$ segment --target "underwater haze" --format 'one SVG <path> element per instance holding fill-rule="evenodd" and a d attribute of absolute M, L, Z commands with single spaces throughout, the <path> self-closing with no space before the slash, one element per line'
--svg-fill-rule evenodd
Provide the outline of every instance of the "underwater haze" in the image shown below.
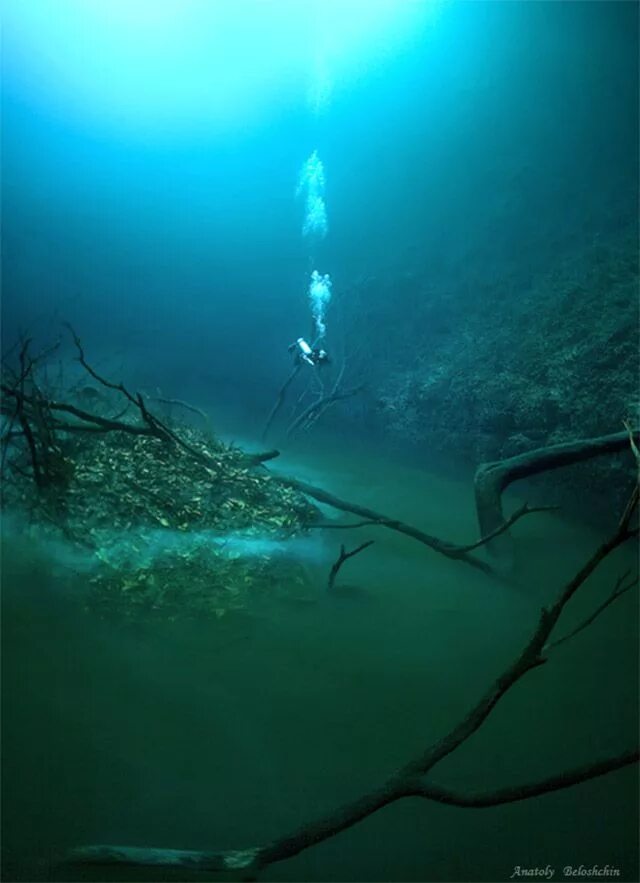
<path fill-rule="evenodd" d="M 638 296 L 639 4 L 611 0 L 6 0 L 2 12 L 2 874 L 7 881 L 114 880 L 504 881 L 524 878 L 638 880 L 638 500 L 640 372 Z"/>

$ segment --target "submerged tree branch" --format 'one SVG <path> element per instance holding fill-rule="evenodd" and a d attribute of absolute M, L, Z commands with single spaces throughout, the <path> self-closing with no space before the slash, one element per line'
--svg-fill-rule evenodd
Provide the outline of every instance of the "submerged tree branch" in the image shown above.
<path fill-rule="evenodd" d="M 532 507 L 526 502 L 513 513 L 506 521 L 489 534 L 485 536 L 473 543 L 460 547 L 461 550 L 467 552 L 472 551 L 491 542 L 494 539 L 510 529 L 513 525 L 523 517 L 530 514 L 545 512 L 557 511 L 559 507 L 555 506 L 548 506 Z"/>
<path fill-rule="evenodd" d="M 171 406 L 177 406 L 196 414 L 201 417 L 208 431 L 212 430 L 209 416 L 205 411 L 182 400 L 178 399 L 170 398 L 156 397 L 154 400 L 162 404 L 165 404 Z"/>
<path fill-rule="evenodd" d="M 560 592 L 554 604 L 542 611 L 536 628 L 518 655 L 461 721 L 451 731 L 390 777 L 377 788 L 321 818 L 269 843 L 242 851 L 198 852 L 111 846 L 87 846 L 73 851 L 66 859 L 75 864 L 120 864 L 180 867 L 186 869 L 225 871 L 240 871 L 245 879 L 255 879 L 261 868 L 292 857 L 352 826 L 390 803 L 405 797 L 420 797 L 456 806 L 481 808 L 532 798 L 573 786 L 637 762 L 640 755 L 636 749 L 552 776 L 536 782 L 479 794 L 460 794 L 430 783 L 426 777 L 440 761 L 455 751 L 480 729 L 502 698 L 528 673 L 546 662 L 550 636 L 569 601 L 597 568 L 613 551 L 639 532 L 630 524 L 638 508 L 638 489 L 632 495 L 614 534 L 599 547 Z"/>
<path fill-rule="evenodd" d="M 287 391 L 289 387 L 293 382 L 302 368 L 302 362 L 298 362 L 293 368 L 281 387 L 278 393 L 275 401 L 269 414 L 261 436 L 262 441 L 265 442 L 275 418 L 284 402 Z"/>
<path fill-rule="evenodd" d="M 603 436 L 563 443 L 527 452 L 505 460 L 482 464 L 477 470 L 474 481 L 477 517 L 481 536 L 496 539 L 500 537 L 501 541 L 488 543 L 487 548 L 490 553 L 506 560 L 511 557 L 512 547 L 506 530 L 501 530 L 505 521 L 502 510 L 502 493 L 514 481 L 564 466 L 584 461 L 601 455 L 615 453 L 628 449 L 630 438 L 633 447 L 640 439 L 640 430 L 635 429 Z"/>
<path fill-rule="evenodd" d="M 566 635 L 548 644 L 545 650 L 549 650 L 556 647 L 577 635 L 586 628 L 609 606 L 638 583 L 638 575 L 625 582 L 629 574 L 629 570 L 624 574 L 618 578 L 611 593 L 595 610 L 576 627 Z"/>
<path fill-rule="evenodd" d="M 294 434 L 297 430 L 310 428 L 320 417 L 328 407 L 335 403 L 355 396 L 363 390 L 364 385 L 341 391 L 340 388 L 346 365 L 344 361 L 330 392 L 325 394 L 322 388 L 317 398 L 312 402 L 292 421 L 287 430 L 287 436 Z"/>
<path fill-rule="evenodd" d="M 449 790 L 428 782 L 425 778 L 417 779 L 414 794 L 439 803 L 466 808 L 486 808 L 529 799 L 573 786 L 602 776 L 638 762 L 640 755 L 636 748 L 616 756 L 580 766 L 546 778 L 539 781 L 486 792 L 465 794 Z"/>
<path fill-rule="evenodd" d="M 341 499 L 325 490 L 296 479 L 289 477 L 273 476 L 276 480 L 336 509 L 358 515 L 366 519 L 368 523 L 383 526 L 404 534 L 418 541 L 449 558 L 462 561 L 486 573 L 492 573 L 492 568 L 488 563 L 470 554 L 464 547 L 442 540 L 400 520 L 390 518 L 367 507 Z"/>
<path fill-rule="evenodd" d="M 374 541 L 370 540 L 361 544 L 353 550 L 349 552 L 346 551 L 344 545 L 341 545 L 340 552 L 330 571 L 328 579 L 328 591 L 333 591 L 335 586 L 335 580 L 341 568 L 348 559 L 356 555 L 372 545 Z"/>

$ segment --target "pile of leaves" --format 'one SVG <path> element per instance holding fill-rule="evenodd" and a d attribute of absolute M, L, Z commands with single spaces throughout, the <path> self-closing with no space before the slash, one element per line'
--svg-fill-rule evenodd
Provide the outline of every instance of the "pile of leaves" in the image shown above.
<path fill-rule="evenodd" d="M 275 481 L 266 470 L 251 467 L 245 454 L 240 450 L 206 438 L 195 429 L 181 429 L 181 438 L 208 462 L 201 462 L 186 450 L 151 437 L 110 433 L 77 447 L 73 454 L 74 476 L 65 495 L 66 522 L 73 531 L 81 531 L 83 525 L 90 525 L 94 535 L 99 535 L 102 528 L 128 530 L 136 526 L 159 526 L 183 531 L 195 529 L 282 531 L 296 532 L 315 518 L 316 510 L 303 496 Z"/>
<path fill-rule="evenodd" d="M 65 486 L 39 495 L 26 473 L 12 487 L 13 502 L 29 509 L 32 520 L 63 532 L 68 541 L 87 550 L 92 560 L 90 606 L 104 613 L 159 615 L 171 618 L 206 614 L 219 617 L 230 611 L 249 608 L 257 596 L 272 596 L 291 589 L 295 596 L 308 591 L 308 578 L 304 567 L 286 556 L 286 540 L 302 532 L 317 516 L 317 510 L 301 494 L 280 484 L 264 468 L 252 466 L 249 458 L 239 449 L 225 445 L 194 428 L 180 428 L 180 436 L 190 450 L 153 437 L 115 432 L 74 436 L 63 447 L 68 479 Z"/>

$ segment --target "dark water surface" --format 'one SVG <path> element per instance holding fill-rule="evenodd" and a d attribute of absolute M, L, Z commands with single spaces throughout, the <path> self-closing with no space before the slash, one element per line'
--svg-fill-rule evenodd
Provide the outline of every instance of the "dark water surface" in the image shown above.
<path fill-rule="evenodd" d="M 54 867 L 55 858 L 68 846 L 92 842 L 195 848 L 244 847 L 260 843 L 365 792 L 455 724 L 521 646 L 536 621 L 539 609 L 589 555 L 599 537 L 554 515 L 531 516 L 516 527 L 520 559 L 517 584 L 500 583 L 381 528 L 326 532 L 308 566 L 318 594 L 307 603 L 279 602 L 262 607 L 253 619 L 134 624 L 102 621 L 82 608 L 86 577 L 54 564 L 28 535 L 5 537 L 3 567 L 3 796 L 5 880 L 77 879 L 112 880 L 185 879 L 181 874 L 108 869 L 73 871 Z M 637 880 L 637 774 L 634 768 L 543 798 L 494 809 L 464 811 L 413 799 L 394 804 L 345 833 L 263 873 L 264 880 L 504 880 L 516 866 L 555 866 L 558 880 L 565 865 L 616 865 L 625 881 Z M 529 781 L 633 746 L 637 732 L 637 601 L 631 592 L 514 689 L 472 741 L 437 767 L 433 780 L 444 785 L 471 790 Z M 475 536 L 470 483 L 443 479 L 411 465 L 397 466 L 364 450 L 325 441 L 322 452 L 300 449 L 279 467 L 456 541 Z M 633 559 L 628 548 L 604 565 L 567 612 L 567 628 L 595 606 Z M 375 545 L 345 565 L 339 577 L 344 593 L 332 598 L 323 591 L 327 572 L 341 542 L 350 546 L 375 538 Z"/>

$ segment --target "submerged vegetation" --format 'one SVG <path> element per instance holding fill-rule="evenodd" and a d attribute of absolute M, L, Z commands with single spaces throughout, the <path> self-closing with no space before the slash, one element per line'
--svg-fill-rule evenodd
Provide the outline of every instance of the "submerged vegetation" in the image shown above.
<path fill-rule="evenodd" d="M 4 505 L 19 512 L 41 528 L 61 535 L 90 556 L 90 607 L 130 615 L 154 612 L 170 617 L 209 614 L 220 618 L 228 611 L 248 608 L 252 598 L 305 587 L 305 568 L 278 555 L 284 541 L 302 533 L 318 512 L 298 491 L 274 481 L 257 458 L 251 458 L 236 447 L 223 444 L 209 432 L 186 425 L 173 425 L 152 416 L 143 400 L 99 377 L 103 389 L 83 386 L 61 401 L 60 391 L 47 390 L 37 370 L 39 358 L 31 359 L 23 346 L 20 373 L 7 380 L 3 407 L 10 424 L 3 441 Z M 129 407 L 115 418 L 104 416 L 116 409 L 116 397 L 129 398 Z M 55 413 L 71 414 L 71 421 L 62 425 Z M 85 410 L 87 400 L 94 408 Z"/>
<path fill-rule="evenodd" d="M 433 255 L 415 260 L 411 272 L 395 270 L 366 279 L 350 294 L 348 328 L 356 327 L 380 356 L 376 362 L 377 420 L 399 442 L 420 451 L 444 453 L 475 467 L 479 462 L 510 457 L 541 447 L 612 431 L 612 415 L 637 422 L 639 410 L 638 287 L 640 283 L 636 221 L 612 237 L 594 237 L 593 243 L 561 258 L 553 250 L 543 256 L 533 251 L 509 273 L 477 269 L 472 277 L 468 266 L 445 262 L 435 275 Z M 600 523 L 604 500 L 618 509 L 625 500 L 613 490 L 625 482 L 625 463 L 611 457 L 558 475 L 544 483 L 544 499 Z M 397 296 L 411 303 L 411 310 L 397 311 Z M 371 291 L 376 291 L 375 308 L 363 309 Z"/>

